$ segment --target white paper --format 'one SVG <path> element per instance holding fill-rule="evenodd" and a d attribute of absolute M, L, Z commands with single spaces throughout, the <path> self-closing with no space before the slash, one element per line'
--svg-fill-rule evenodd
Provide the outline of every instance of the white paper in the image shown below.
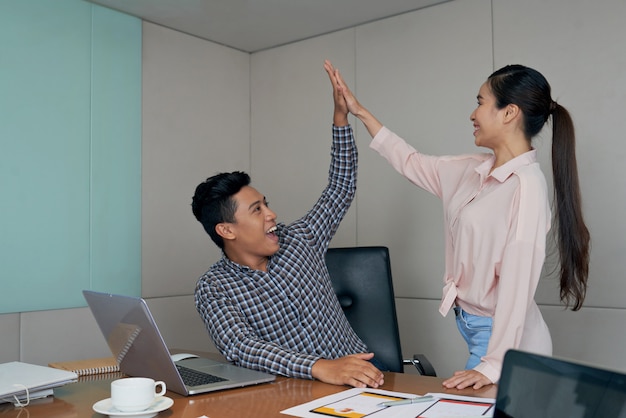
<path fill-rule="evenodd" d="M 420 418 L 442 418 L 463 417 L 467 418 L 482 417 L 493 417 L 495 400 L 491 398 L 485 398 L 462 396 L 440 393 L 428 393 L 439 400 L 430 406 L 429 409 L 417 416 Z"/>
<path fill-rule="evenodd" d="M 419 395 L 375 389 L 365 389 L 353 388 L 280 411 L 284 414 L 303 418 L 344 417 L 402 418 L 414 418 L 418 417 L 431 418 L 472 417 L 492 417 L 494 400 L 490 398 L 467 397 L 440 393 L 429 393 L 435 398 L 431 401 L 405 405 L 386 407 L 378 405 L 382 402 L 415 397 Z"/>

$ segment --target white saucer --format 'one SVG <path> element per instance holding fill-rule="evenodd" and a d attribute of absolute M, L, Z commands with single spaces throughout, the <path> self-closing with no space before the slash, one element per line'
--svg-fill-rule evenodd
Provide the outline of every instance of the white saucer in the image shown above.
<path fill-rule="evenodd" d="M 146 418 L 150 418 L 171 407 L 174 403 L 171 398 L 165 396 L 161 396 L 156 398 L 155 402 L 148 408 L 142 411 L 126 412 L 119 411 L 112 406 L 111 399 L 109 398 L 99 401 L 93 405 L 93 410 L 101 414 L 107 415 L 111 417 L 125 417 Z"/>

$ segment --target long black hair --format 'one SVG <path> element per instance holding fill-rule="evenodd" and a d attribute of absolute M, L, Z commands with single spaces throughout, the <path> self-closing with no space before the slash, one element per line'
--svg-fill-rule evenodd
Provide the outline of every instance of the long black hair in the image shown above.
<path fill-rule="evenodd" d="M 488 82 L 496 100 L 496 108 L 502 108 L 509 104 L 517 104 L 523 115 L 525 136 L 530 140 L 538 134 L 551 115 L 552 119 L 552 168 L 553 172 L 555 217 L 560 264 L 560 298 L 568 307 L 572 302 L 572 310 L 580 310 L 586 295 L 587 286 L 590 244 L 590 234 L 583 219 L 579 181 L 575 150 L 575 135 L 573 123 L 569 112 L 562 106 L 554 101 L 551 96 L 551 87 L 543 75 L 534 69 L 519 65 L 508 65 L 496 71 L 488 77 Z"/>

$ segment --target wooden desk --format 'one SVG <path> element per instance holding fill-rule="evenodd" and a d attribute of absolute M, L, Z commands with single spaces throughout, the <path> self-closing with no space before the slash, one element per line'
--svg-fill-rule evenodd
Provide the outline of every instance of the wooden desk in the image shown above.
<path fill-rule="evenodd" d="M 167 396 L 174 400 L 174 405 L 169 409 L 158 414 L 156 418 L 197 418 L 205 415 L 211 418 L 286 417 L 281 410 L 347 389 L 347 387 L 331 385 L 315 381 L 278 377 L 275 382 L 245 388 L 224 390 L 207 394 L 185 397 L 168 391 Z M 83 380 L 55 389 L 55 395 L 46 399 L 32 401 L 30 405 L 24 408 L 16 408 L 11 404 L 0 404 L 0 418 L 83 418 L 87 417 L 100 418 L 105 417 L 93 411 L 93 404 L 110 396 L 110 383 L 113 379 L 102 378 L 98 380 Z M 442 392 L 463 395 L 496 398 L 496 386 L 491 386 L 477 391 L 471 390 L 444 390 L 441 383 L 444 379 L 409 374 L 385 373 L 385 385 L 380 389 L 417 394 L 432 392 Z"/>

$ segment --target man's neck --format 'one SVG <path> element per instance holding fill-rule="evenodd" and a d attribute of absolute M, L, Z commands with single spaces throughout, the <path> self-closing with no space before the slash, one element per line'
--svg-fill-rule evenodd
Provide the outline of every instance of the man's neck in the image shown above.
<path fill-rule="evenodd" d="M 232 251 L 232 249 L 224 249 L 224 254 L 225 252 L 227 258 L 236 263 L 254 270 L 257 270 L 266 272 L 267 270 L 268 257 L 264 256 L 259 256 L 248 254 L 240 254 L 235 251 Z"/>

